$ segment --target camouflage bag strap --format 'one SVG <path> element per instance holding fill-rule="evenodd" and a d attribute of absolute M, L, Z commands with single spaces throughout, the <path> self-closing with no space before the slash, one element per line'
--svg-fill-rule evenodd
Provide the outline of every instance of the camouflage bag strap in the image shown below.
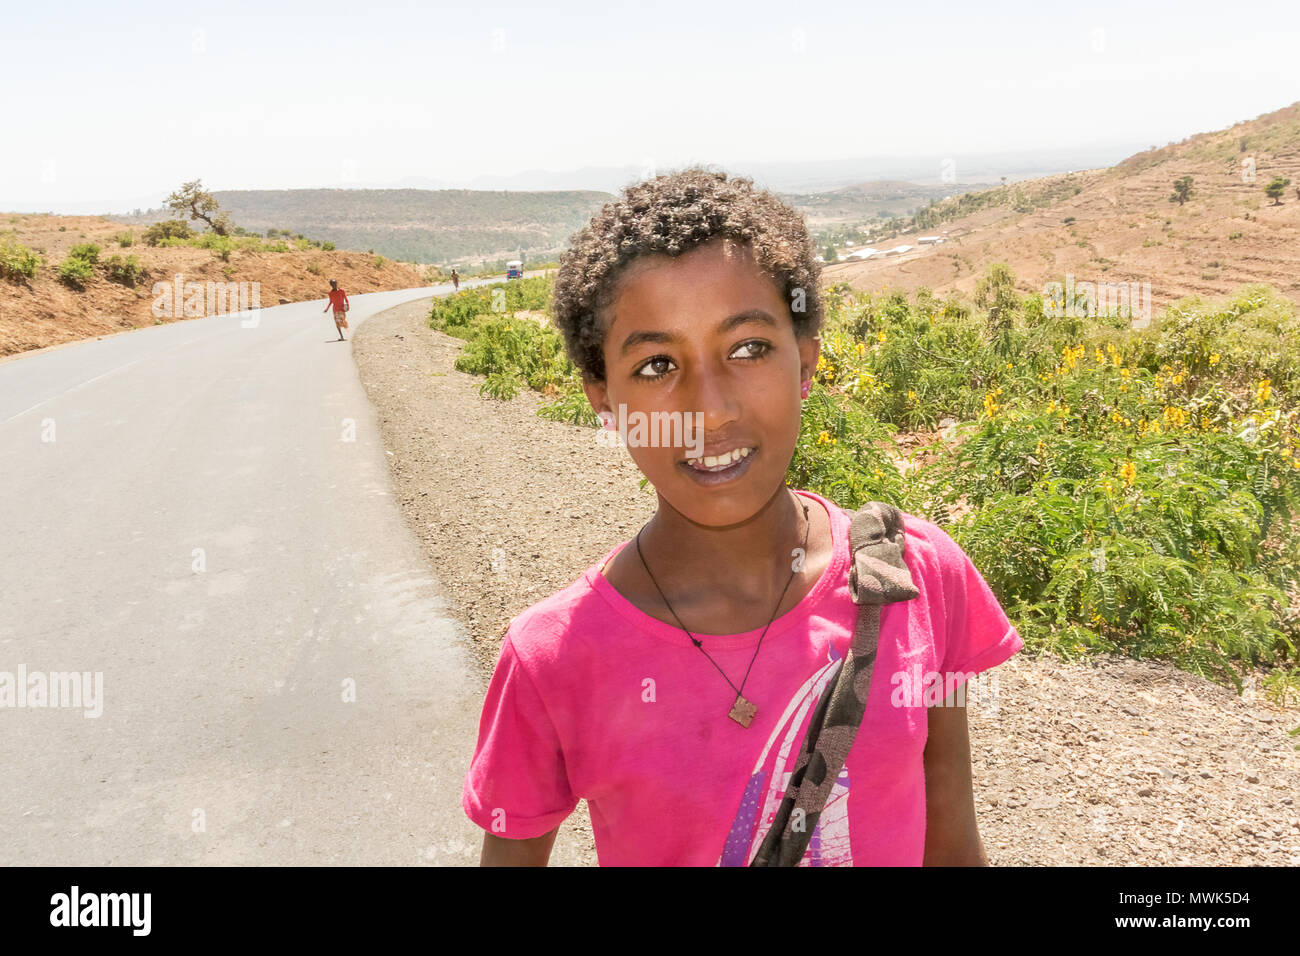
<path fill-rule="evenodd" d="M 796 866 L 801 861 L 832 788 L 843 767 L 865 713 L 880 632 L 881 607 L 885 604 L 909 600 L 920 595 L 904 560 L 905 536 L 902 512 L 893 505 L 873 501 L 852 515 L 849 539 L 851 555 L 850 592 L 859 609 L 853 638 L 836 679 L 827 685 L 813 713 L 785 794 L 772 824 L 750 866 Z"/>

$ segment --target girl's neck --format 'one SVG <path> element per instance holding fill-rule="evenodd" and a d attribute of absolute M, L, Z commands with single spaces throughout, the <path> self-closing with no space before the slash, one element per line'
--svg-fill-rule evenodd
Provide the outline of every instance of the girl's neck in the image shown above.
<path fill-rule="evenodd" d="M 658 511 L 640 534 L 641 550 L 655 578 L 676 606 L 674 594 L 682 596 L 685 603 L 703 595 L 743 604 L 750 601 L 772 602 L 790 580 L 794 549 L 804 544 L 806 499 L 792 492 L 784 482 L 760 510 L 744 522 L 720 528 L 700 525 L 685 517 L 660 496 Z M 635 551 L 635 540 L 627 546 Z"/>

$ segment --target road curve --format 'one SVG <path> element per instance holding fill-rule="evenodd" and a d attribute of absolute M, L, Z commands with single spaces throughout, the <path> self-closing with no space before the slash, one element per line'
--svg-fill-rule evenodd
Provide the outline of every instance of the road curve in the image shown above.
<path fill-rule="evenodd" d="M 460 631 L 391 495 L 385 453 L 347 342 L 339 342 L 323 299 L 242 314 L 193 319 L 65 346 L 0 363 L 0 726 L 0 864 L 474 864 L 482 835 L 460 809 L 460 789 L 473 748 L 482 693 Z M 440 287 L 352 296 L 351 325 L 399 303 L 450 291 Z M 41 682 L 60 691 L 59 706 L 36 705 Z"/>

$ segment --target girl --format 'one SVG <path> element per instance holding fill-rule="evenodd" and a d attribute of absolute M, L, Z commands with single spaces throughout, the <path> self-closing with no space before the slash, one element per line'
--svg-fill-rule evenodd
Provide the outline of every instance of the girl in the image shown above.
<path fill-rule="evenodd" d="M 525 610 L 510 623 L 487 695 L 461 804 L 485 832 L 482 864 L 546 864 L 559 824 L 586 798 L 601 865 L 748 865 L 774 818 L 820 691 L 834 677 L 852 638 L 858 607 L 849 595 L 849 513 L 814 492 L 789 489 L 785 483 L 819 350 L 823 311 L 813 247 L 800 214 L 747 180 L 694 167 L 631 186 L 575 236 L 556 277 L 553 312 L 592 405 L 604 420 L 698 421 L 703 434 L 668 443 L 628 440 L 629 453 L 657 492 L 658 510 L 635 538 L 614 548 L 568 587 Z M 920 596 L 881 608 L 880 640 L 864 720 L 800 865 L 988 864 L 976 826 L 962 681 L 1005 660 L 1024 645 L 983 579 L 956 542 L 929 521 L 905 514 L 905 561 Z"/>

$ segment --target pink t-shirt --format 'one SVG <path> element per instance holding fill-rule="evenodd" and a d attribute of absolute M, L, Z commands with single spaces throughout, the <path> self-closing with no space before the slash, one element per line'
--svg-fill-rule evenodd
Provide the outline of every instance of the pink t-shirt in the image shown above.
<path fill-rule="evenodd" d="M 809 717 L 826 683 L 834 678 L 852 637 L 858 608 L 849 594 L 848 512 L 813 492 L 797 491 L 829 511 L 834 543 L 833 560 L 802 602 L 771 623 L 743 690 L 758 712 L 747 729 L 727 717 L 736 693 L 682 630 L 648 616 L 619 593 L 599 571 L 626 541 L 564 589 L 529 607 L 510 623 L 482 710 L 477 746 L 464 786 L 462 806 L 472 821 L 493 835 L 515 839 L 535 838 L 557 827 L 583 798 L 587 799 L 600 865 L 747 865 L 768 829 L 795 763 Z M 937 525 L 905 513 L 905 560 L 920 596 L 882 607 L 879 645 L 865 719 L 800 865 L 921 865 L 924 847 L 926 802 L 923 757 L 927 734 L 926 691 L 935 687 L 932 675 L 974 674 L 1000 664 L 1024 646 L 989 587 L 962 549 Z M 762 628 L 730 636 L 699 635 L 718 666 L 740 687 Z"/>

